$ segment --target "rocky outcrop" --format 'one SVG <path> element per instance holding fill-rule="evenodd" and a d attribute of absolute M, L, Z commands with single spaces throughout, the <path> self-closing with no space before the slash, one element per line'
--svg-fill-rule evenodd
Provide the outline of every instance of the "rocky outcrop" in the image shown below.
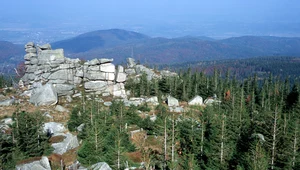
<path fill-rule="evenodd" d="M 171 96 L 168 96 L 167 99 L 167 101 L 166 101 L 169 107 L 175 107 L 179 106 L 179 103 L 177 99 Z"/>
<path fill-rule="evenodd" d="M 88 169 L 93 170 L 111 170 L 110 166 L 105 162 L 101 162 L 97 163 L 89 167 Z"/>
<path fill-rule="evenodd" d="M 187 103 L 190 105 L 203 105 L 203 98 L 200 96 L 196 96 Z"/>
<path fill-rule="evenodd" d="M 48 158 L 45 156 L 43 156 L 40 160 L 31 162 L 31 163 L 24 164 L 18 165 L 16 166 L 16 170 L 51 170 L 51 168 Z"/>
<path fill-rule="evenodd" d="M 0 106 L 9 106 L 14 104 L 15 103 L 15 99 L 8 99 L 6 100 L 0 101 Z"/>
<path fill-rule="evenodd" d="M 59 133 L 64 133 L 62 132 L 66 131 L 66 129 L 63 124 L 55 122 L 48 122 L 44 124 L 43 127 L 43 132 L 45 133 L 49 133 L 53 135 L 55 135 Z"/>
<path fill-rule="evenodd" d="M 79 146 L 79 142 L 78 141 L 77 136 L 74 135 L 68 132 L 68 133 L 64 134 L 66 133 L 58 133 L 54 135 L 57 136 L 63 136 L 64 138 L 65 139 L 61 142 L 57 143 L 53 143 L 52 146 L 54 149 L 53 153 L 59 154 L 61 155 L 67 152 L 68 150 L 73 149 Z"/>
<path fill-rule="evenodd" d="M 204 104 L 210 106 L 214 104 L 218 104 L 222 102 L 221 101 L 217 99 L 213 98 L 207 98 L 204 102 Z"/>
<path fill-rule="evenodd" d="M 30 42 L 25 45 L 26 56 L 24 55 L 26 71 L 24 76 L 22 77 L 22 81 L 25 86 L 32 86 L 35 82 L 39 82 L 43 84 L 52 84 L 57 93 L 58 96 L 65 96 L 74 94 L 74 90 L 76 86 L 84 82 L 85 90 L 88 92 L 94 92 L 98 94 L 105 92 L 108 92 L 112 95 L 120 97 L 125 97 L 125 89 L 123 84 L 126 80 L 127 76 L 122 65 L 116 68 L 114 64 L 112 64 L 113 59 L 95 59 L 83 63 L 78 59 L 72 59 L 64 57 L 64 53 L 63 49 L 52 50 L 50 44 L 41 45 L 36 47 L 34 43 Z"/>
<path fill-rule="evenodd" d="M 154 71 L 154 70 L 139 64 L 137 64 L 133 58 L 127 58 L 127 68 L 120 65 L 116 67 L 113 63 L 113 59 L 108 59 L 104 58 L 100 59 L 94 59 L 83 63 L 83 62 L 78 59 L 65 58 L 63 49 L 52 49 L 50 44 L 41 45 L 35 46 L 34 42 L 30 42 L 25 45 L 26 56 L 24 56 L 25 62 L 25 74 L 22 78 L 21 83 L 22 87 L 29 87 L 31 90 L 35 83 L 46 84 L 51 84 L 58 97 L 63 96 L 72 96 L 75 92 L 76 86 L 83 85 L 85 92 L 89 93 L 111 95 L 116 97 L 127 98 L 127 94 L 125 90 L 125 83 L 128 77 L 131 76 L 135 77 L 135 80 L 139 80 L 140 75 L 146 74 L 147 78 L 149 81 L 155 78 L 160 78 L 164 76 L 174 76 L 178 74 L 164 70 L 160 72 Z M 45 103 L 32 100 L 37 97 L 36 95 L 32 97 L 33 94 L 26 94 L 26 96 L 32 96 L 31 102 L 37 105 L 47 105 L 57 103 L 55 102 L 47 102 Z M 37 90 L 31 91 L 36 93 Z"/>

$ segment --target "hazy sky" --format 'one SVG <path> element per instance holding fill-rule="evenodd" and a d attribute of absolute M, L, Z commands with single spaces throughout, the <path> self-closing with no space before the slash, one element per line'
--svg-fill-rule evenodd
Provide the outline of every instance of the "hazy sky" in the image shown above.
<path fill-rule="evenodd" d="M 109 27 L 118 27 L 120 23 L 124 23 L 128 22 L 132 25 L 146 25 L 148 24 L 157 25 L 187 22 L 199 23 L 224 22 L 257 23 L 295 23 L 298 29 L 300 21 L 300 0 L 104 0 L 24 0 L 3 0 L 0 4 L 0 19 L 5 20 L 17 20 L 28 24 L 33 23 L 43 23 L 56 21 L 59 22 L 73 22 L 81 26 L 85 24 L 98 23 L 109 25 Z"/>
<path fill-rule="evenodd" d="M 1 17 L 12 15 L 23 17 L 26 16 L 25 20 L 30 20 L 29 16 L 39 16 L 47 18 L 50 16 L 57 18 L 57 17 L 66 18 L 74 17 L 87 18 L 109 17 L 120 18 L 128 18 L 132 20 L 139 18 L 151 19 L 156 20 L 173 19 L 173 17 L 178 17 L 183 20 L 212 19 L 218 20 L 222 19 L 227 20 L 239 20 L 254 21 L 258 20 L 275 21 L 281 21 L 285 20 L 289 21 L 299 19 L 300 13 L 300 0 L 251 0 L 247 1 L 243 0 L 174 0 L 94 0 L 27 0 L 10 0 L 8 1 L 1 1 L 0 10 Z"/>

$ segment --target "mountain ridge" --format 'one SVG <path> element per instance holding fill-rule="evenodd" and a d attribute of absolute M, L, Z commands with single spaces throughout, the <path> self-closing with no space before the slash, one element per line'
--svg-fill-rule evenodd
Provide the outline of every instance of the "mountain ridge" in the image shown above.
<path fill-rule="evenodd" d="M 124 63 L 127 57 L 132 57 L 138 60 L 142 63 L 157 64 L 170 64 L 186 62 L 194 62 L 206 60 L 233 59 L 249 58 L 263 56 L 300 56 L 300 37 L 284 37 L 262 36 L 249 36 L 235 37 L 219 40 L 201 36 L 187 36 L 175 38 L 151 37 L 140 33 L 118 29 L 110 29 L 108 30 L 98 30 L 82 34 L 72 38 L 51 43 L 52 49 L 63 48 L 65 52 L 65 56 L 72 58 L 78 58 L 88 60 L 95 58 L 114 58 L 115 63 Z M 22 46 L 14 44 L 4 41 L 0 41 L 0 60 L 2 61 L 17 62 L 13 59 L 17 58 L 18 62 L 23 61 L 24 50 Z"/>
<path fill-rule="evenodd" d="M 296 37 L 291 38 L 287 37 L 257 36 L 251 36 L 233 37 L 220 40 L 216 40 L 208 37 L 200 36 L 187 36 L 175 38 L 154 37 L 150 37 L 146 35 L 129 31 L 117 29 L 113 29 L 109 30 L 100 30 L 87 33 L 78 36 L 76 37 L 84 38 L 88 37 L 92 40 L 100 34 L 103 44 L 90 44 L 91 48 L 86 48 L 90 45 L 86 43 L 82 46 L 78 46 L 79 42 L 74 42 L 73 39 L 69 39 L 70 44 L 78 44 L 74 46 L 84 49 L 82 50 L 78 49 L 73 51 L 65 48 L 57 43 L 53 43 L 53 47 L 64 48 L 68 56 L 86 59 L 91 59 L 96 57 L 109 58 L 114 58 L 117 63 L 125 62 L 125 59 L 130 56 L 133 57 L 141 62 L 158 63 L 160 64 L 185 62 L 205 60 L 227 59 L 244 58 L 248 58 L 262 56 L 300 56 L 300 38 Z M 124 40 L 117 43 L 115 39 L 121 31 Z M 109 36 L 102 36 L 109 32 Z M 141 38 L 134 38 L 134 34 Z M 109 39 L 110 35 L 114 39 Z"/>

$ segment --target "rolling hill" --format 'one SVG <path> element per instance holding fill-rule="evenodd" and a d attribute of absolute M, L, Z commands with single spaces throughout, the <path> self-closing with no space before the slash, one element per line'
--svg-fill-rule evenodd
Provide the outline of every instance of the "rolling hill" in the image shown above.
<path fill-rule="evenodd" d="M 85 33 L 70 39 L 65 40 L 56 42 L 51 44 L 53 49 L 58 48 L 62 48 L 68 53 L 77 53 L 84 52 L 95 49 L 101 49 L 118 46 L 123 44 L 136 42 L 139 41 L 148 39 L 149 37 L 145 35 L 134 32 L 117 29 L 112 29 L 108 30 L 102 30 Z"/>
<path fill-rule="evenodd" d="M 235 59 L 248 58 L 262 56 L 300 56 L 300 38 L 273 37 L 271 36 L 249 36 L 237 37 L 220 40 L 216 40 L 206 37 L 196 37 L 188 36 L 170 39 L 159 37 L 151 38 L 143 34 L 117 29 L 113 29 L 109 30 L 103 30 L 86 33 L 70 39 L 52 43 L 52 48 L 65 48 L 66 56 L 74 58 L 90 59 L 97 58 L 114 58 L 115 62 L 118 63 L 125 62 L 126 58 L 131 56 L 143 63 L 168 64 L 206 60 Z"/>
<path fill-rule="evenodd" d="M 7 41 L 0 41 L 0 62 L 3 63 L 13 63 L 22 61 L 23 59 L 24 53 L 25 55 L 24 46 L 22 45 L 17 45 Z"/>

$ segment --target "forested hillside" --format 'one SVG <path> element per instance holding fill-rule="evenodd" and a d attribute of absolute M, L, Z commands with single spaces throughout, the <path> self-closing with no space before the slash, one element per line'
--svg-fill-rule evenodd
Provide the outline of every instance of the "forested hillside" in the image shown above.
<path fill-rule="evenodd" d="M 129 89 L 136 95 L 151 95 L 170 94 L 178 98 L 182 101 L 187 101 L 198 94 L 207 99 L 214 94 L 218 96 L 215 100 L 221 100 L 210 106 L 202 107 L 190 107 L 186 113 L 180 115 L 175 113 L 168 112 L 159 107 L 157 109 L 159 119 L 148 128 L 149 132 L 165 137 L 163 148 L 162 157 L 153 152 L 153 159 L 156 158 L 151 163 L 161 167 L 166 166 L 171 169 L 264 169 L 299 169 L 300 164 L 299 145 L 299 122 L 300 116 L 299 83 L 291 84 L 289 79 L 283 81 L 278 77 L 274 77 L 270 74 L 268 78 L 260 80 L 254 75 L 243 81 L 238 81 L 235 79 L 231 79 L 229 73 L 222 79 L 219 71 L 215 70 L 213 76 L 207 76 L 199 72 L 192 73 L 192 71 L 182 72 L 179 77 L 171 78 L 165 78 L 159 81 L 149 82 L 141 80 L 139 84 L 127 84 Z"/>
<path fill-rule="evenodd" d="M 242 169 L 250 170 L 257 169 L 300 169 L 299 141 L 300 133 L 299 129 L 300 107 L 299 82 L 292 83 L 288 78 L 283 81 L 280 77 L 269 75 L 264 79 L 258 79 L 258 75 L 253 75 L 244 80 L 236 80 L 228 71 L 223 77 L 219 70 L 215 70 L 211 76 L 207 75 L 202 72 L 193 72 L 189 69 L 180 72 L 179 76 L 148 80 L 146 74 L 139 77 L 138 81 L 131 79 L 127 80 L 126 87 L 131 93 L 131 97 L 150 96 L 157 96 L 160 102 L 158 106 L 145 104 L 138 106 L 126 106 L 119 100 L 114 100 L 108 96 L 105 100 L 112 100 L 111 106 L 106 107 L 89 94 L 78 100 L 73 100 L 72 105 L 73 110 L 67 123 L 69 130 L 77 134 L 83 142 L 76 153 L 81 165 L 88 166 L 104 160 L 114 169 L 123 169 L 127 167 L 134 167 L 164 169 Z M 35 156 L 40 156 L 49 153 L 49 144 L 55 140 L 62 140 L 48 136 L 42 136 L 39 129 L 43 120 L 36 114 L 17 112 L 13 117 L 15 121 L 11 128 L 14 135 L 14 140 L 1 133 L 1 167 L 12 167 L 21 160 Z M 170 111 L 165 103 L 165 99 L 168 94 L 180 100 L 180 106 L 185 107 L 183 112 Z M 197 94 L 211 101 L 199 106 L 191 106 L 186 103 Z M 29 127 L 27 123 L 31 124 L 29 131 L 23 131 L 24 127 Z M 134 130 L 139 130 L 138 135 L 132 135 Z M 33 117 L 39 118 L 37 122 L 32 122 Z M 155 121 L 150 117 L 155 116 Z M 27 120 L 21 122 L 16 120 Z"/>
<path fill-rule="evenodd" d="M 293 80 L 298 78 L 300 74 L 300 57 L 273 57 L 258 57 L 246 59 L 239 59 L 217 60 L 209 61 L 189 62 L 171 65 L 163 65 L 160 67 L 178 71 L 185 70 L 190 67 L 192 71 L 200 71 L 205 73 L 209 75 L 213 75 L 214 69 L 220 70 L 223 78 L 228 70 L 229 70 L 232 76 L 236 77 L 238 79 L 243 79 L 256 73 L 259 79 L 268 77 L 270 73 L 283 79 L 290 76 Z"/>

